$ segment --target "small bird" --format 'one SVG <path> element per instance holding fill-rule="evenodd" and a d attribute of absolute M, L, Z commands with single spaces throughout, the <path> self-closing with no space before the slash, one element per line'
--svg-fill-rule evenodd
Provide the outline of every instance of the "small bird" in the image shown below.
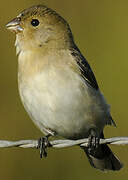
<path fill-rule="evenodd" d="M 6 25 L 7 29 L 8 29 L 16 34 L 16 40 L 15 44 L 18 57 L 18 84 L 20 96 L 24 107 L 35 124 L 46 136 L 39 140 L 39 146 L 41 150 L 40 154 L 46 156 L 45 145 L 48 144 L 48 136 L 61 136 L 67 139 L 76 140 L 82 138 L 89 138 L 88 147 L 83 148 L 88 158 L 90 163 L 93 167 L 104 171 L 107 170 L 119 170 L 122 168 L 122 164 L 116 156 L 112 152 L 106 144 L 100 145 L 99 140 L 100 138 L 104 138 L 103 131 L 105 125 L 115 125 L 110 113 L 110 107 L 107 103 L 99 88 L 96 80 L 90 66 L 76 45 L 69 24 L 60 15 L 53 10 L 43 5 L 36 5 L 24 10 L 14 19 Z"/>

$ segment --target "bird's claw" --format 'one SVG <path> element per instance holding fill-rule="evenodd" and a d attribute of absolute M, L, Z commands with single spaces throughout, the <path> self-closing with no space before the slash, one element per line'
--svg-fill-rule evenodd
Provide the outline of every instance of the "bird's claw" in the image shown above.
<path fill-rule="evenodd" d="M 99 147 L 99 143 L 100 139 L 98 135 L 97 134 L 96 130 L 94 129 L 90 129 L 88 139 L 88 152 L 90 153 Z"/>
<path fill-rule="evenodd" d="M 46 137 L 41 137 L 38 141 L 38 146 L 36 147 L 40 149 L 40 158 L 45 157 L 47 157 L 47 150 L 46 152 L 47 147 L 51 147 L 52 146 L 48 140 L 48 136 L 44 136 Z"/>

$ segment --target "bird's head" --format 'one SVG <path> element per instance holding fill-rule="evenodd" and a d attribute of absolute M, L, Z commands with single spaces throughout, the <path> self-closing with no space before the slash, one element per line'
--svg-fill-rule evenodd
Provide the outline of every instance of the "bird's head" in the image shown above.
<path fill-rule="evenodd" d="M 52 48 L 56 47 L 57 48 L 62 48 L 69 47 L 73 41 L 72 33 L 68 24 L 63 18 L 54 11 L 51 9 L 43 5 L 37 5 L 24 10 L 17 17 L 12 20 L 6 25 L 7 29 L 8 29 L 13 32 L 16 33 L 17 40 L 16 41 L 16 47 L 17 45 L 21 48 L 25 50 L 43 48 L 43 47 L 47 47 L 47 45 Z"/>

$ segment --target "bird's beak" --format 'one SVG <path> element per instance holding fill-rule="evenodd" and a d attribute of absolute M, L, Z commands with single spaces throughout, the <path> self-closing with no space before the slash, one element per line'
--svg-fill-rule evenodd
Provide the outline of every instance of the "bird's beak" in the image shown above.
<path fill-rule="evenodd" d="M 17 17 L 18 18 L 15 18 L 6 24 L 6 28 L 11 31 L 17 33 L 23 31 L 23 29 L 20 24 L 21 24 L 21 18 Z"/>

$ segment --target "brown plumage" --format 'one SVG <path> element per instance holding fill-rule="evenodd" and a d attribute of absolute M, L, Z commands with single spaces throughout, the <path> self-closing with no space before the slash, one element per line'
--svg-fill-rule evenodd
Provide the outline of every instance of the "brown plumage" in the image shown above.
<path fill-rule="evenodd" d="M 115 124 L 110 115 L 110 108 L 99 89 L 96 79 L 92 71 L 90 66 L 76 45 L 70 28 L 67 22 L 53 10 L 42 5 L 38 5 L 27 9 L 21 12 L 17 17 L 7 24 L 7 28 L 16 33 L 16 43 L 15 43 L 18 56 L 18 80 L 20 96 L 24 106 L 29 115 L 38 128 L 46 135 L 58 135 L 68 139 L 76 139 L 89 137 L 89 147 L 84 149 L 91 165 L 96 168 L 102 170 L 117 170 L 121 169 L 122 165 L 112 152 L 107 145 L 99 145 L 98 142 L 99 138 L 103 136 L 103 129 L 106 124 L 115 125 Z"/>

